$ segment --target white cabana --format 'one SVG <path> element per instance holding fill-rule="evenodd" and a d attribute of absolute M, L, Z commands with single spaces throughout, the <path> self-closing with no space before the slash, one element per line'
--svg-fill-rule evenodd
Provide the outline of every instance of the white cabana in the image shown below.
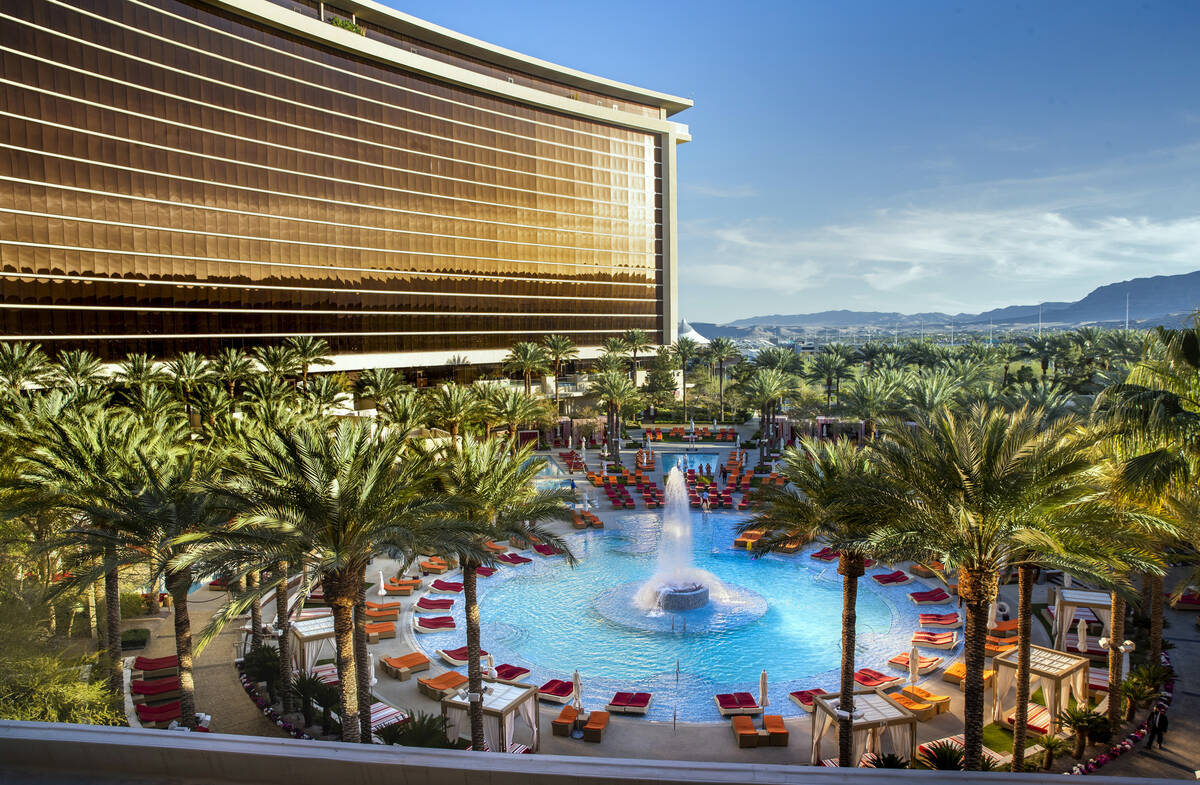
<path fill-rule="evenodd" d="M 867 753 L 883 754 L 892 753 L 914 760 L 916 749 L 916 716 L 890 698 L 879 688 L 854 691 L 853 740 L 853 760 L 858 761 Z M 820 765 L 822 758 L 822 742 L 827 735 L 832 735 L 836 747 L 840 693 L 816 696 L 813 702 L 810 765 Z"/>
<path fill-rule="evenodd" d="M 1049 727 L 1051 734 L 1057 730 L 1057 713 L 1068 708 L 1072 697 L 1078 705 L 1087 705 L 1089 694 L 1089 672 L 1090 662 L 1089 658 L 1034 645 L 1030 649 L 1030 694 L 1041 688 L 1049 714 Z M 1015 648 L 993 658 L 992 662 L 996 672 L 993 694 L 992 722 L 1012 727 L 1007 718 L 1015 712 L 1015 695 L 1011 698 L 1014 702 L 1011 706 L 1006 701 L 1010 699 L 1009 694 L 1015 687 L 1019 650 Z"/>
<path fill-rule="evenodd" d="M 490 751 L 497 752 L 508 752 L 512 747 L 517 724 L 526 724 L 531 734 L 530 748 L 536 753 L 540 746 L 538 688 L 530 685 L 512 685 L 487 681 L 483 698 L 484 728 L 485 743 Z M 445 698 L 441 701 L 442 714 L 446 722 L 447 739 L 454 740 L 470 734 L 469 703 L 464 693 L 463 698 L 456 695 Z"/>
<path fill-rule="evenodd" d="M 321 659 L 335 657 L 334 636 L 334 621 L 332 615 L 327 615 L 296 621 L 291 626 L 291 640 L 290 655 L 293 669 L 297 672 L 308 673 Z"/>
<path fill-rule="evenodd" d="M 1075 625 L 1076 610 L 1089 609 L 1101 623 L 1103 630 L 1100 637 L 1108 637 L 1111 630 L 1111 598 L 1107 592 L 1072 589 L 1058 589 L 1054 607 L 1054 625 L 1055 629 L 1054 648 L 1066 651 L 1068 631 Z"/>

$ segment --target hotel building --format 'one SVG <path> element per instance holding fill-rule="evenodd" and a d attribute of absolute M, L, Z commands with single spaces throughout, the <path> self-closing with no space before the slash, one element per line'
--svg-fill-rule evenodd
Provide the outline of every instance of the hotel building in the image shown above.
<path fill-rule="evenodd" d="M 27 0 L 0 5 L 0 338 L 38 341 L 48 350 L 83 347 L 112 360 L 133 351 L 160 355 L 277 342 L 297 334 L 328 339 L 341 368 L 441 366 L 455 356 L 474 364 L 496 363 L 513 343 L 564 332 L 585 348 L 636 327 L 667 344 L 676 334 L 676 144 L 689 140 L 687 128 L 667 118 L 691 105 L 690 101 L 561 67 L 450 31 L 371 2 L 296 0 Z"/>

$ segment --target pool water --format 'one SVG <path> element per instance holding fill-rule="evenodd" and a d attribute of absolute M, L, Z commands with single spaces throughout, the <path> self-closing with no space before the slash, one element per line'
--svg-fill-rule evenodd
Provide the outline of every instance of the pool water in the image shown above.
<path fill-rule="evenodd" d="M 603 530 L 573 532 L 566 538 L 580 562 L 573 570 L 561 559 L 532 555 L 533 564 L 501 568 L 494 576 L 479 580 L 483 648 L 492 654 L 495 662 L 521 665 L 532 669 L 528 681 L 539 684 L 553 678 L 569 680 L 576 669 L 582 676 L 584 708 L 600 708 L 618 691 L 648 691 L 654 695 L 648 719 L 704 722 L 721 720 L 712 698 L 718 692 L 749 691 L 757 696 L 760 671 L 768 671 L 770 712 L 792 717 L 803 712 L 786 697 L 790 691 L 817 687 L 836 691 L 840 658 L 841 580 L 834 565 L 808 558 L 815 546 L 791 556 L 772 555 L 757 559 L 731 548 L 737 525 L 745 516 L 729 513 L 693 514 L 693 555 L 696 567 L 709 571 L 738 590 L 736 606 L 679 613 L 648 613 L 634 608 L 628 599 L 655 570 L 661 517 L 652 512 L 623 516 Z M 887 659 L 910 648 L 909 639 L 917 626 L 917 609 L 905 595 L 929 586 L 881 587 L 867 578 L 860 581 L 857 609 L 857 665 L 900 676 L 906 673 L 886 663 Z M 459 628 L 450 632 L 415 635 L 425 652 L 464 645 L 462 601 L 452 609 Z M 955 653 L 927 650 L 922 653 L 952 658 Z M 923 610 L 945 612 L 953 606 L 931 606 Z"/>
<path fill-rule="evenodd" d="M 682 472 L 689 467 L 693 469 L 706 464 L 710 466 L 713 471 L 717 471 L 720 459 L 717 452 L 688 452 L 684 453 L 663 452 L 655 454 L 664 478 L 670 473 L 671 469 L 678 465 Z"/>
<path fill-rule="evenodd" d="M 553 460 L 546 459 L 543 467 L 534 480 L 534 487 L 540 490 L 571 487 L 571 479 L 567 472 Z M 530 458 L 526 465 L 531 461 L 538 460 L 535 458 Z"/>

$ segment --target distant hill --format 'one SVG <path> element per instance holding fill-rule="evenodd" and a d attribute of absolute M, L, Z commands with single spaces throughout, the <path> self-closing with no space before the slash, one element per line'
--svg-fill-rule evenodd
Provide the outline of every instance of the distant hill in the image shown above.
<path fill-rule="evenodd" d="M 947 314 L 938 312 L 911 314 L 891 312 L 836 310 L 805 314 L 759 316 L 736 320 L 727 324 L 693 323 L 697 330 L 708 337 L 745 338 L 757 328 L 859 328 L 900 329 L 946 325 L 969 327 L 991 324 L 997 327 L 1019 327 L 1038 323 L 1040 306 L 1043 324 L 1070 327 L 1085 324 L 1123 325 L 1128 294 L 1130 322 L 1142 326 L 1160 324 L 1177 325 L 1200 306 L 1200 271 L 1185 274 L 1141 278 L 1103 285 L 1076 302 L 1044 302 L 1040 304 L 1008 306 L 976 314 Z"/>

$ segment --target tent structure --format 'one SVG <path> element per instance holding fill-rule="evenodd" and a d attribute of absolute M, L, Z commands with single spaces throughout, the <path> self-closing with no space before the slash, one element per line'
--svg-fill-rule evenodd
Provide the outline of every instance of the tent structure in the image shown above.
<path fill-rule="evenodd" d="M 1057 714 L 1070 706 L 1071 697 L 1080 705 L 1086 705 L 1089 697 L 1089 674 L 1090 662 L 1089 658 L 1034 645 L 1030 649 L 1030 693 L 1034 692 L 1041 688 L 1050 715 L 1049 729 L 1052 734 L 1057 730 Z M 1011 689 L 1015 686 L 1019 649 L 1013 649 L 993 658 L 993 667 L 996 671 L 993 693 L 993 706 L 992 719 L 996 724 L 1011 725 L 1005 718 L 1015 710 L 1015 702 L 1011 707 L 1006 703 Z"/>
<path fill-rule="evenodd" d="M 531 749 L 537 753 L 540 744 L 538 687 L 530 685 L 512 685 L 487 681 L 483 698 L 484 728 L 485 743 L 490 751 L 497 752 L 508 752 L 512 747 L 515 730 L 519 724 L 526 724 L 532 735 Z M 441 703 L 443 717 L 446 721 L 447 738 L 453 740 L 470 735 L 469 704 L 465 694 L 446 697 Z"/>
<path fill-rule="evenodd" d="M 709 339 L 704 336 L 697 331 L 685 320 L 681 319 L 678 326 L 678 338 L 688 338 L 702 345 L 706 345 L 710 343 Z"/>
<path fill-rule="evenodd" d="M 916 753 L 916 716 L 890 698 L 880 689 L 866 689 L 854 691 L 855 710 L 852 727 L 854 760 L 859 760 L 867 753 L 894 753 L 913 760 Z M 822 742 L 827 735 L 832 735 L 835 748 L 838 722 L 839 693 L 816 696 L 813 703 L 810 765 L 820 765 L 822 758 Z"/>
<path fill-rule="evenodd" d="M 331 614 L 317 617 L 295 621 L 291 626 L 291 641 L 290 654 L 293 668 L 296 672 L 307 673 L 322 659 L 335 656 L 334 641 L 334 621 Z"/>
<path fill-rule="evenodd" d="M 1055 628 L 1054 647 L 1062 651 L 1066 650 L 1068 631 L 1075 626 L 1074 617 L 1078 609 L 1089 609 L 1104 627 L 1100 637 L 1107 637 L 1111 631 L 1111 599 L 1109 594 L 1105 592 L 1063 588 L 1058 590 L 1055 602 L 1054 621 Z"/>

